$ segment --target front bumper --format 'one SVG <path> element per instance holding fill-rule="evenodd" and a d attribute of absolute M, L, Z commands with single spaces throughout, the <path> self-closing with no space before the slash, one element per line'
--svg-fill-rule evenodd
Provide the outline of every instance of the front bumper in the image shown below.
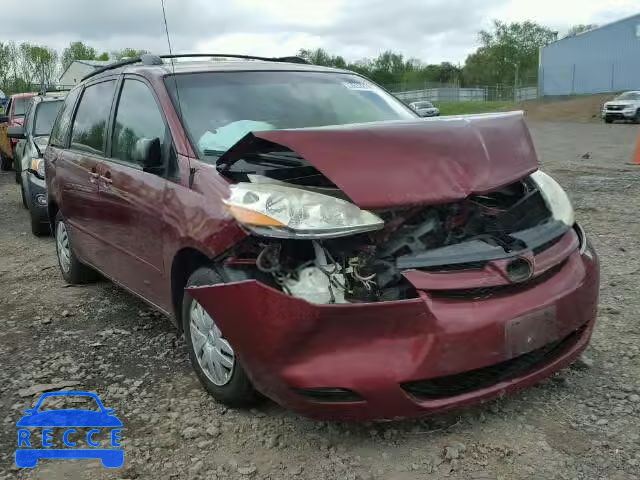
<path fill-rule="evenodd" d="M 302 414 L 323 419 L 349 420 L 394 419 L 426 415 L 484 401 L 533 384 L 572 362 L 587 345 L 596 319 L 599 285 L 599 267 L 596 254 L 588 244 L 579 247 L 575 248 L 551 269 L 543 252 L 532 260 L 544 265 L 539 276 L 526 284 L 508 285 L 472 297 L 448 295 L 445 291 L 418 289 L 419 297 L 407 300 L 362 304 L 316 305 L 284 294 L 254 280 L 221 285 L 190 288 L 190 292 L 214 318 L 232 344 L 257 389 L 277 402 Z M 355 393 L 355 401 L 318 400 L 301 393 L 320 388 L 343 389 Z M 471 383 L 468 387 L 434 395 L 429 389 L 440 382 L 458 384 L 457 380 Z M 513 375 L 499 375 L 487 383 L 485 373 L 498 363 L 510 368 Z M 545 354 L 527 368 L 508 366 L 536 355 L 544 349 Z M 473 384 L 473 376 L 479 373 L 484 380 Z"/>
<path fill-rule="evenodd" d="M 616 111 L 608 110 L 602 110 L 602 117 L 604 118 L 622 120 L 627 120 L 635 118 L 636 114 L 636 109 L 630 109 L 626 110 L 614 110 Z"/>
<path fill-rule="evenodd" d="M 49 223 L 47 205 L 47 194 L 46 183 L 44 179 L 41 179 L 29 171 L 23 171 L 23 184 L 25 188 L 25 196 L 27 200 L 27 205 L 34 216 L 40 219 L 42 223 Z"/>

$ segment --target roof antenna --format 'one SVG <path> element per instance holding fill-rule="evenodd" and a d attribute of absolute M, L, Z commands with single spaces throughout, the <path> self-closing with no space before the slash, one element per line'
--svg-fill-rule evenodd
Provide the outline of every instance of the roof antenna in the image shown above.
<path fill-rule="evenodd" d="M 183 119 L 178 84 L 176 75 L 175 74 L 175 61 L 172 57 L 170 60 L 171 61 L 176 97 L 178 112 L 181 122 Z M 166 15 L 165 4 L 165 0 L 161 0 L 162 9 L 165 31 L 167 39 L 169 53 L 171 56 L 173 55 L 168 26 Z M 197 169 L 191 166 L 191 162 L 189 157 L 187 157 L 189 164 L 189 179 L 188 184 L 189 188 L 192 188 L 195 174 Z"/>

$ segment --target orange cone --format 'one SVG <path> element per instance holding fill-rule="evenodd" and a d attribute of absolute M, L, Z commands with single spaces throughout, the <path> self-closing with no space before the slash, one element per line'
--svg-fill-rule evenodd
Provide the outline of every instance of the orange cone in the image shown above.
<path fill-rule="evenodd" d="M 640 132 L 639 132 L 635 151 L 634 156 L 632 160 L 632 164 L 639 165 L 640 165 Z"/>

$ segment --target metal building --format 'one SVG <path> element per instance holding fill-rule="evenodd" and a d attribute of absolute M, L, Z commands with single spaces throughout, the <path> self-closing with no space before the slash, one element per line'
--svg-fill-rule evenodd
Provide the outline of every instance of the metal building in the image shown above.
<path fill-rule="evenodd" d="M 539 90 L 542 96 L 614 92 L 626 90 L 640 90 L 640 14 L 632 16 L 574 36 L 558 40 L 541 49 L 539 61 Z"/>

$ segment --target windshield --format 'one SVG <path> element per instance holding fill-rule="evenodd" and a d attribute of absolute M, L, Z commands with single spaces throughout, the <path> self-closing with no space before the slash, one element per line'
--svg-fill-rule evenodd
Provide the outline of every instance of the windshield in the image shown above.
<path fill-rule="evenodd" d="M 53 126 L 53 124 L 64 101 L 48 101 L 46 102 L 41 102 L 38 106 L 35 115 L 34 129 L 33 131 L 34 135 L 38 136 L 49 135 Z"/>
<path fill-rule="evenodd" d="M 24 116 L 27 108 L 30 97 L 16 97 L 13 102 L 14 107 L 13 116 L 20 117 Z"/>
<path fill-rule="evenodd" d="M 618 100 L 640 100 L 640 92 L 626 92 L 615 98 Z"/>
<path fill-rule="evenodd" d="M 201 157 L 220 155 L 251 131 L 312 127 L 392 120 L 412 119 L 416 116 L 400 102 L 364 78 L 350 74 L 315 72 L 296 72 L 267 71 L 263 72 L 213 72 L 175 75 L 167 77 L 165 82 L 176 106 L 175 88 L 177 82 L 180 104 L 178 110 L 182 113 L 184 124 Z"/>
<path fill-rule="evenodd" d="M 426 102 L 420 102 L 414 103 L 415 108 L 432 108 L 433 106 L 434 105 L 430 102 L 424 101 Z"/>

